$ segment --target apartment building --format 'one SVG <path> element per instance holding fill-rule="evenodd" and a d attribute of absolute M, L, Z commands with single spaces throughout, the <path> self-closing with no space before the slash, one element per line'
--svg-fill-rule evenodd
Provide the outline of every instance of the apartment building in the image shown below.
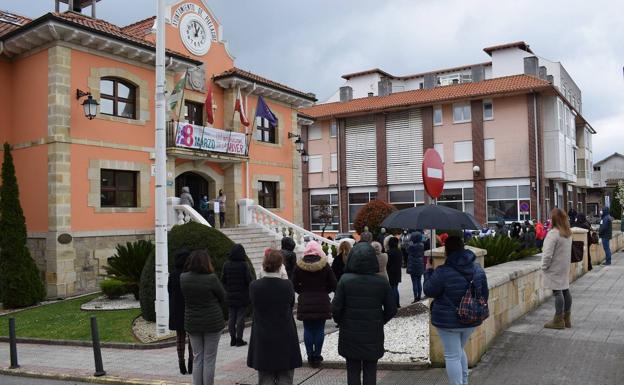
<path fill-rule="evenodd" d="M 96 17 L 95 7 L 115 6 L 107 1 L 75 0 L 50 0 L 50 12 L 33 19 L 0 10 L 0 141 L 11 143 L 28 233 L 28 246 L 46 281 L 49 296 L 65 296 L 95 289 L 103 267 L 117 244 L 152 237 L 154 232 L 154 179 L 153 175 L 155 127 L 155 16 L 126 26 L 118 26 Z M 250 197 L 276 214 L 295 223 L 301 223 L 301 157 L 288 133 L 297 133 L 297 108 L 312 105 L 316 99 L 313 94 L 302 92 L 236 67 L 223 37 L 223 27 L 205 0 L 180 0 L 169 3 L 166 14 L 166 65 L 167 89 L 170 96 L 176 84 L 182 89 L 176 107 L 169 111 L 167 130 L 167 188 L 169 197 L 178 196 L 183 186 L 189 186 L 196 203 L 204 196 L 214 199 L 220 189 L 226 193 L 226 226 L 238 224 L 237 200 Z M 255 107 L 261 95 L 277 118 L 277 126 L 260 119 L 254 126 Z M 234 107 L 238 94 L 247 108 L 250 127 L 244 127 Z M 98 108 L 87 115 L 84 108 L 99 102 Z"/>
<path fill-rule="evenodd" d="M 404 76 L 394 76 L 378 68 L 344 75 L 344 85 L 326 102 L 300 111 L 314 122 L 302 128 L 309 160 L 303 167 L 303 215 L 305 225 L 316 232 L 324 226 L 320 213 L 330 207 L 334 216 L 328 228 L 334 231 L 349 231 L 359 208 L 371 200 L 378 199 L 391 203 L 399 209 L 424 204 L 427 200 L 422 182 L 421 165 L 424 151 L 429 148 L 437 150 L 444 161 L 446 179 L 445 190 L 437 203 L 470 212 L 483 224 L 492 224 L 501 219 L 510 222 L 534 218 L 545 219 L 552 207 L 585 209 L 586 190 L 592 183 L 592 160 L 591 137 L 596 132 L 582 116 L 582 92 L 560 62 L 553 62 L 536 55 L 525 42 L 517 42 L 484 48 L 490 61 Z"/>

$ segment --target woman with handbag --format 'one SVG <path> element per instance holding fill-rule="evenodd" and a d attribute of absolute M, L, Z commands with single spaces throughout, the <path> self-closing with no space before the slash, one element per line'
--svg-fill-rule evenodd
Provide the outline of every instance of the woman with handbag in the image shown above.
<path fill-rule="evenodd" d="M 469 250 L 465 249 L 463 239 L 457 236 L 449 236 L 445 243 L 446 262 L 433 271 L 428 258 L 425 274 L 424 293 L 433 299 L 431 306 L 431 322 L 435 326 L 443 344 L 447 375 L 449 379 L 450 385 L 468 385 L 468 363 L 464 347 L 476 327 L 480 325 L 487 315 L 468 320 L 460 316 L 461 312 L 457 311 L 461 302 L 466 300 L 468 293 L 474 294 L 474 299 L 479 306 L 487 310 L 487 302 L 489 293 L 487 279 L 483 268 L 477 263 L 475 255 Z"/>
<path fill-rule="evenodd" d="M 572 235 L 567 214 L 559 208 L 554 208 L 551 212 L 552 229 L 548 233 L 544 241 L 542 256 L 542 268 L 544 275 L 544 288 L 552 290 L 555 298 L 555 314 L 553 320 L 544 325 L 545 328 L 556 329 L 562 329 L 571 327 L 571 323 L 570 319 L 572 300 L 569 289 L 570 259 L 572 251 Z"/>

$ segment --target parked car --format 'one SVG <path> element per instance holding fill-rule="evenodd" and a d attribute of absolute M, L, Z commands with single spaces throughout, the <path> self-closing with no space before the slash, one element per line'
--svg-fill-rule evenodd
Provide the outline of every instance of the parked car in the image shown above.
<path fill-rule="evenodd" d="M 353 235 L 350 233 L 338 233 L 337 235 L 336 233 L 335 241 L 338 241 L 342 239 L 355 239 Z"/>

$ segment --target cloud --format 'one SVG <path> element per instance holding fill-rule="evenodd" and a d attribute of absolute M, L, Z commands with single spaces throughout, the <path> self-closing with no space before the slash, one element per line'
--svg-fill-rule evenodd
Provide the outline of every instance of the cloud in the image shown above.
<path fill-rule="evenodd" d="M 622 141 L 611 140 L 619 135 L 624 116 L 621 108 L 624 104 L 624 83 L 622 73 L 624 49 L 621 39 L 624 34 L 624 25 L 621 21 L 621 4 L 612 0 L 551 0 L 498 1 L 484 0 L 341 0 L 208 0 L 210 6 L 224 26 L 225 35 L 238 66 L 302 90 L 313 92 L 322 100 L 334 93 L 343 82 L 342 74 L 378 67 L 396 75 L 400 75 L 490 60 L 482 50 L 486 46 L 518 40 L 525 40 L 538 55 L 562 63 L 583 92 L 583 114 L 599 133 L 595 138 L 594 155 L 623 151 Z M 98 16 L 121 26 L 154 14 L 154 0 L 106 0 L 98 4 Z M 6 9 L 36 17 L 54 8 L 52 0 L 32 2 L 0 0 L 0 9 Z"/>

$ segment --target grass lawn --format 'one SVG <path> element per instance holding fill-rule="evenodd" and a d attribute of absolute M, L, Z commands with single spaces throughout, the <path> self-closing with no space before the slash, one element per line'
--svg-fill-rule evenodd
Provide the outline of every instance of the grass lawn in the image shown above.
<path fill-rule="evenodd" d="M 16 324 L 16 333 L 18 337 L 71 340 L 91 340 L 90 325 L 90 316 L 96 314 L 101 341 L 112 342 L 124 342 L 128 343 L 137 342 L 132 333 L 132 322 L 140 313 L 139 309 L 111 311 L 83 311 L 79 309 L 81 305 L 95 298 L 101 294 L 95 294 L 70 300 L 61 301 L 56 303 L 18 312 L 0 317 L 0 336 L 8 336 L 8 317 L 14 317 Z"/>

